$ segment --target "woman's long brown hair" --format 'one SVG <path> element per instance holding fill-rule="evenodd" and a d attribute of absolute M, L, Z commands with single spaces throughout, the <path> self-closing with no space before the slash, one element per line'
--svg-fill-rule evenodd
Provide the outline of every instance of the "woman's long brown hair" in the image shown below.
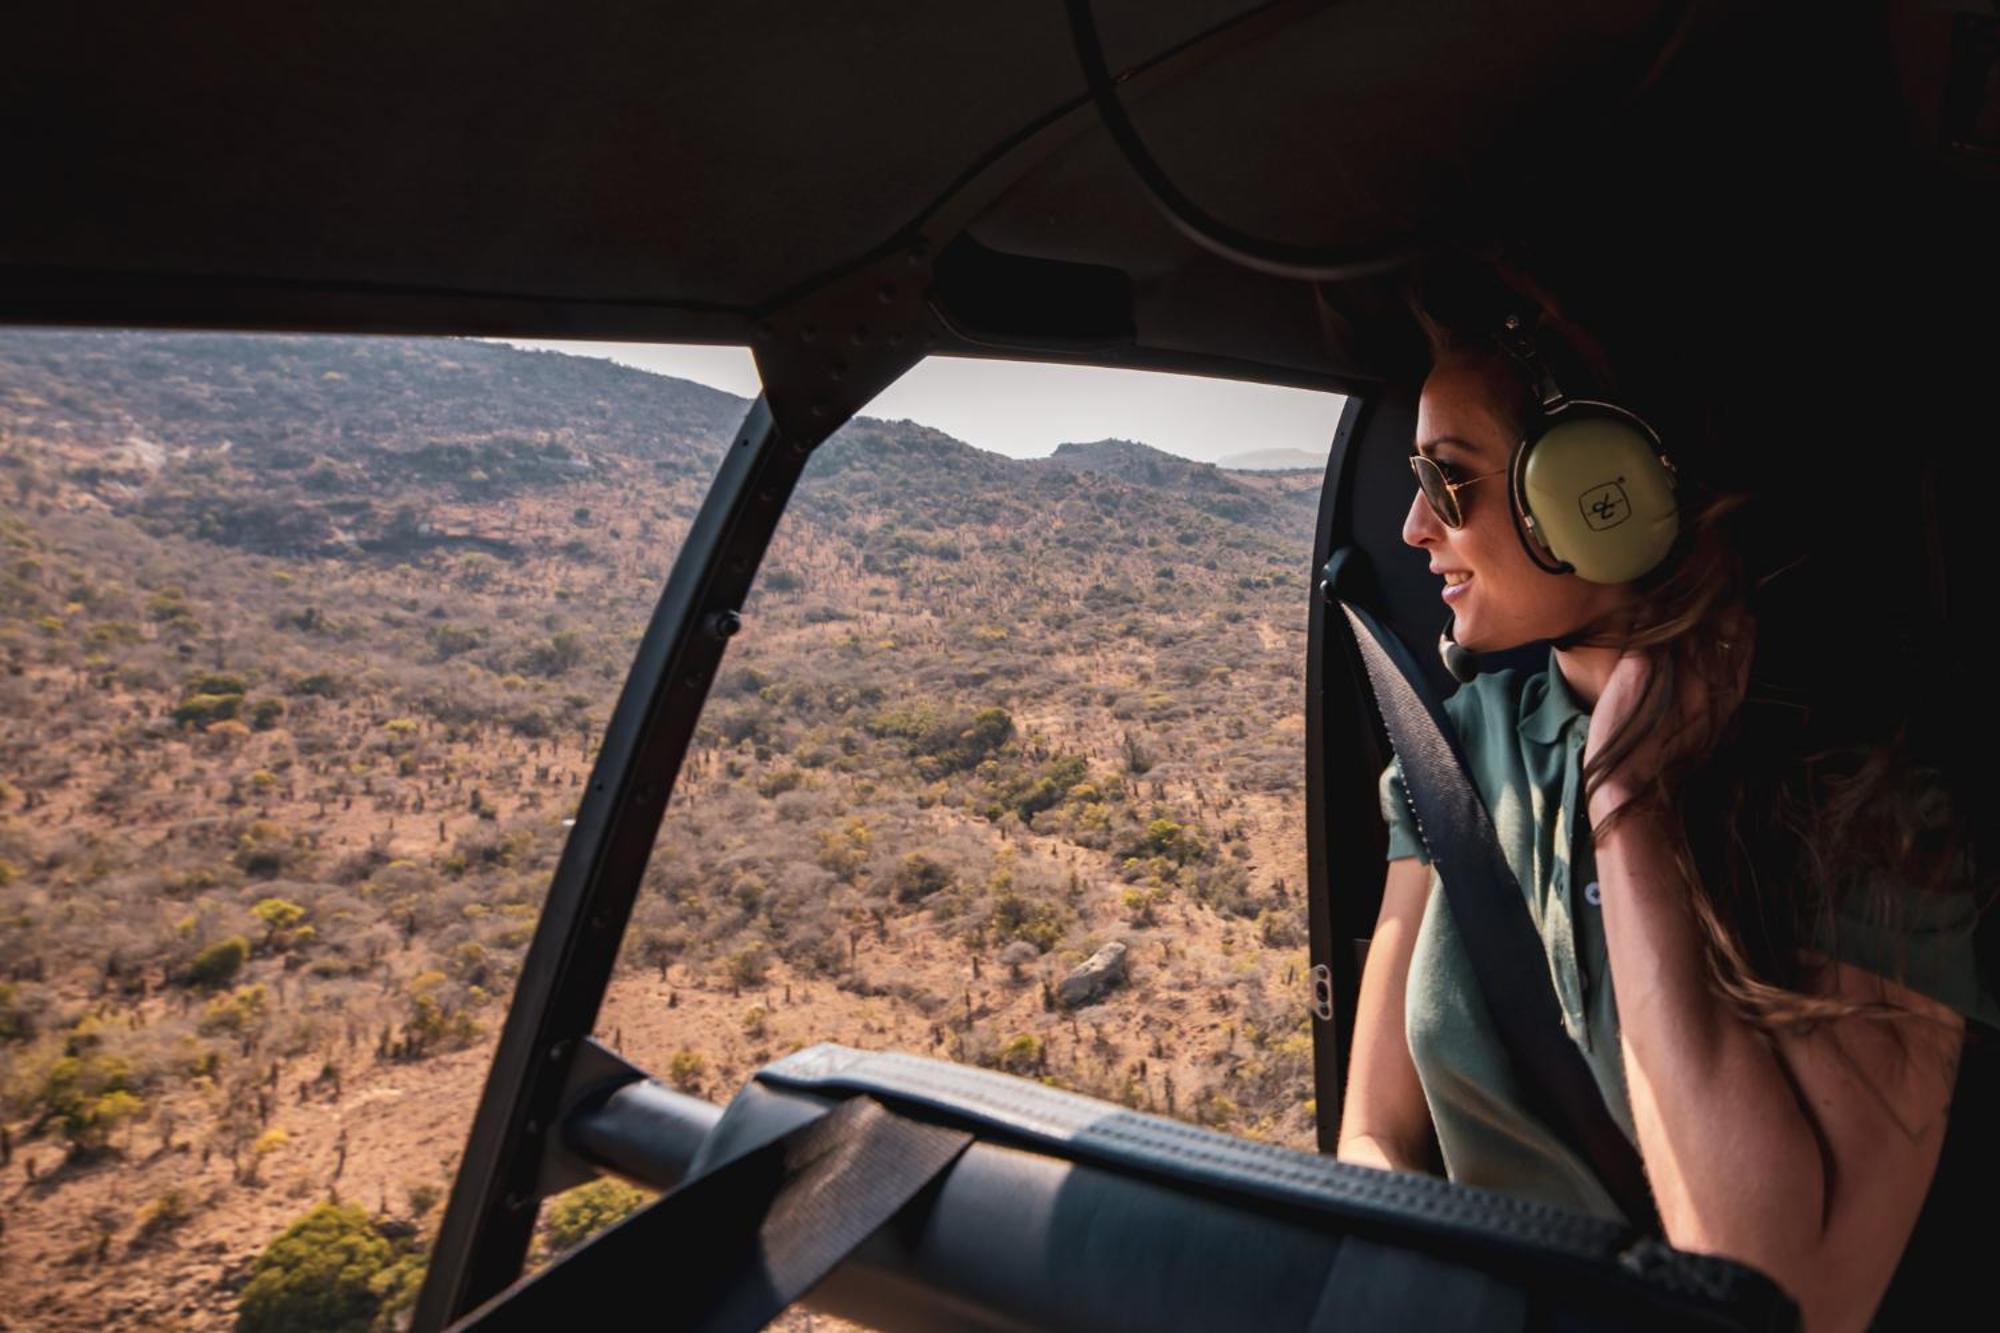
<path fill-rule="evenodd" d="M 1681 474 L 1681 534 L 1663 567 L 1633 585 L 1636 615 L 1625 626 L 1589 625 L 1561 643 L 1611 643 L 1652 658 L 1650 680 L 1632 714 L 1584 768 L 1586 792 L 1593 792 L 1627 760 L 1643 736 L 1662 734 L 1685 682 L 1708 692 L 1710 726 L 1679 738 L 1654 779 L 1591 830 L 1597 839 L 1638 808 L 1661 811 L 1702 937 L 1709 985 L 1738 1015 L 1765 1030 L 1792 1029 L 1846 1016 L 1907 1017 L 1909 1011 L 1884 1003 L 1860 1004 L 1813 993 L 1803 946 L 1826 939 L 1837 954 L 1840 921 L 1859 917 L 1905 938 L 1912 893 L 1965 894 L 1976 880 L 1970 825 L 1953 803 L 1945 765 L 1934 761 L 1951 743 L 1915 715 L 1838 706 L 1841 686 L 1827 684 L 1824 658 L 1802 646 L 1834 607 L 1824 595 L 1796 595 L 1825 579 L 1808 549 L 1770 548 L 1771 513 L 1753 492 L 1707 484 L 1703 468 L 1722 456 L 1713 406 L 1670 391 L 1634 400 L 1602 343 L 1568 315 L 1547 288 L 1519 267 L 1492 256 L 1434 259 L 1419 271 L 1406 294 L 1435 361 L 1449 356 L 1484 371 L 1507 425 L 1525 432 L 1539 410 L 1526 374 L 1492 339 L 1505 312 L 1528 318 L 1559 382 L 1638 410 L 1658 428 Z M 1906 638 L 1891 646 L 1904 662 L 1939 660 L 1929 645 Z M 1755 648 L 1739 705 L 1737 693 L 1753 631 Z M 1764 537 L 1756 570 L 1743 556 Z M 1899 687 L 1894 678 L 1865 683 L 1877 691 Z"/>

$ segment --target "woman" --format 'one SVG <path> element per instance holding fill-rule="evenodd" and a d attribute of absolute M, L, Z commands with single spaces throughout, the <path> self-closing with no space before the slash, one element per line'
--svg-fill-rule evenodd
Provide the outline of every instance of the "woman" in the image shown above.
<path fill-rule="evenodd" d="M 1413 297 L 1433 357 L 1416 420 L 1420 478 L 1402 533 L 1444 579 L 1458 644 L 1474 653 L 1550 641 L 1548 669 L 1483 673 L 1460 689 L 1447 706 L 1541 938 L 1565 1021 L 1613 1115 L 1639 1151 L 1667 1239 L 1679 1248 L 1728 1256 L 1760 1269 L 1793 1294 L 1811 1331 L 1866 1327 L 1893 1276 L 1938 1164 L 1967 1017 L 2000 1019 L 1973 966 L 1970 850 L 1937 778 L 1909 740 L 1826 751 L 1753 662 L 1787 660 L 1769 634 L 1790 584 L 1746 566 L 1745 495 L 1700 490 L 1688 465 L 1701 441 L 1661 429 L 1663 450 L 1679 462 L 1677 526 L 1666 558 L 1630 582 L 1602 583 L 1548 570 L 1519 526 L 1508 468 L 1518 442 L 1539 430 L 1536 353 L 1569 393 L 1622 401 L 1614 364 L 1538 284 L 1514 268 L 1456 264 L 1430 270 Z M 1360 991 L 1338 1156 L 1367 1166 L 1425 1171 L 1616 1218 L 1620 1212 L 1581 1154 L 1529 1115 L 1418 837 L 1394 763 L 1382 780 L 1391 843 L 1384 896 Z M 1529 340 L 1503 335 L 1510 313 Z"/>

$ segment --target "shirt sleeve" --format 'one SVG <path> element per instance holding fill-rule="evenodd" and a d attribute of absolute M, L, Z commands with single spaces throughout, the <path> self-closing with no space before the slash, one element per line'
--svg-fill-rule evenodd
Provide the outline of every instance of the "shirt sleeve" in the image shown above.
<path fill-rule="evenodd" d="M 1430 857 L 1418 831 L 1414 815 L 1406 797 L 1399 760 L 1392 760 L 1381 775 L 1378 785 L 1382 814 L 1388 829 L 1388 844 L 1386 859 L 1391 861 L 1412 856 L 1429 865 Z"/>

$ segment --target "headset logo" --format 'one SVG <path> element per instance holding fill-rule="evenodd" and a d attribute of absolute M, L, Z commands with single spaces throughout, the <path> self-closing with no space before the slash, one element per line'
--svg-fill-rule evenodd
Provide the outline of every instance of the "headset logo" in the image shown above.
<path fill-rule="evenodd" d="M 1620 478 L 1595 487 L 1580 497 L 1579 504 L 1584 520 L 1593 531 L 1600 531 L 1619 526 L 1631 516 L 1631 506 Z"/>

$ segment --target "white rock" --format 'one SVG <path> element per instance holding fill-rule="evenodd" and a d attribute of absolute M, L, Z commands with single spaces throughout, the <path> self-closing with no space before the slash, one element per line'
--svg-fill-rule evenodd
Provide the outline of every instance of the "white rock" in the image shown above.
<path fill-rule="evenodd" d="M 1115 941 L 1104 946 L 1081 966 L 1062 979 L 1058 987 L 1058 1001 L 1065 1007 L 1073 1008 L 1096 999 L 1124 979 L 1127 947 L 1124 943 Z"/>

